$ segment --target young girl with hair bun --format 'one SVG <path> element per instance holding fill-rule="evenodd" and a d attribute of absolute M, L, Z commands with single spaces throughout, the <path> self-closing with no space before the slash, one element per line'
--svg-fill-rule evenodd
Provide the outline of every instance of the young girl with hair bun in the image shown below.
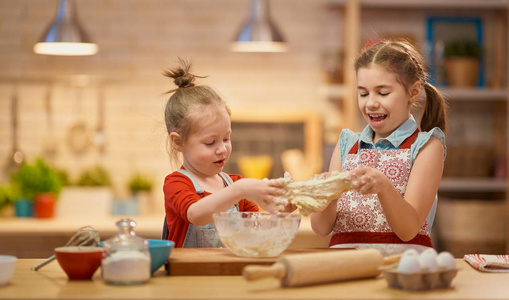
<path fill-rule="evenodd" d="M 408 42 L 384 40 L 363 51 L 355 63 L 357 78 L 358 104 L 361 114 L 368 124 L 361 133 L 346 129 L 342 131 L 330 162 L 329 171 L 349 172 L 349 178 L 353 181 L 354 190 L 344 193 L 340 199 L 331 202 L 325 210 L 311 214 L 311 222 L 314 232 L 321 236 L 326 236 L 332 232 L 330 247 L 377 248 L 385 254 L 401 253 L 410 247 L 420 251 L 433 246 L 430 234 L 437 203 L 437 193 L 442 175 L 446 151 L 445 141 L 446 121 L 446 103 L 437 89 L 429 82 L 424 61 L 420 53 Z M 419 127 L 411 112 L 421 97 L 424 93 L 425 105 Z"/>
<path fill-rule="evenodd" d="M 183 163 L 180 169 L 166 176 L 163 189 L 165 200 L 166 223 L 162 238 L 174 241 L 177 247 L 219 247 L 221 244 L 215 231 L 212 217 L 213 213 L 227 211 L 259 211 L 258 205 L 266 211 L 275 212 L 277 208 L 274 201 L 284 192 L 284 181 L 276 179 L 268 180 L 242 179 L 240 175 L 227 174 L 222 171 L 232 152 L 230 110 L 224 101 L 211 87 L 203 85 L 195 85 L 195 78 L 201 78 L 190 73 L 191 63 L 180 59 L 181 66 L 162 73 L 173 80 L 177 87 L 167 93 L 173 93 L 166 104 L 165 113 L 165 121 L 168 134 L 168 146 L 172 164 L 178 163 L 178 153 L 182 154 Z"/>

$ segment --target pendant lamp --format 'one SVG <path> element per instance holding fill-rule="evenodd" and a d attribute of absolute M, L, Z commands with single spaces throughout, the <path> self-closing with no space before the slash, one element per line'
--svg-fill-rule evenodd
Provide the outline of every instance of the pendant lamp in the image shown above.
<path fill-rule="evenodd" d="M 57 13 L 54 21 L 51 23 L 38 43 L 35 44 L 33 49 L 35 53 L 39 54 L 52 55 L 74 56 L 89 55 L 93 55 L 97 53 L 98 47 L 95 43 L 91 42 L 88 36 L 81 26 L 77 18 L 74 0 L 61 0 L 59 3 Z"/>
<path fill-rule="evenodd" d="M 252 0 L 249 17 L 242 27 L 231 47 L 232 51 L 245 52 L 285 52 L 287 48 L 286 44 L 280 32 L 271 18 L 269 10 L 269 5 L 268 0 Z"/>

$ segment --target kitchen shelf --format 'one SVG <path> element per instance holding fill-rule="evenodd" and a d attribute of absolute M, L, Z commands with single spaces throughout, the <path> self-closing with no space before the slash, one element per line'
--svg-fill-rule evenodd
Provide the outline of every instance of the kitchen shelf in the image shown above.
<path fill-rule="evenodd" d="M 417 9 L 415 8 L 430 9 L 456 9 L 460 8 L 467 9 L 497 9 L 502 10 L 507 9 L 508 1 L 506 0 L 389 0 L 391 1 L 383 0 L 358 0 L 360 4 L 363 8 L 388 8 L 393 9 L 398 8 L 411 9 L 409 8 Z M 349 0 L 328 0 L 328 3 L 333 6 L 345 6 Z"/>
<path fill-rule="evenodd" d="M 505 178 L 497 178 L 475 177 L 444 177 L 440 183 L 439 192 L 490 192 L 494 193 L 499 192 L 506 192 L 507 182 Z"/>
<path fill-rule="evenodd" d="M 478 101 L 482 100 L 485 101 L 499 101 L 506 102 L 508 95 L 506 89 L 495 89 L 473 88 L 438 88 L 447 99 L 449 101 Z"/>

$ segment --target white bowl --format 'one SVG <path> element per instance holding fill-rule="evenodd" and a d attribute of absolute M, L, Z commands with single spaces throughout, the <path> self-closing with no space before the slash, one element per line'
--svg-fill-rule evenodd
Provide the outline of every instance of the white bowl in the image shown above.
<path fill-rule="evenodd" d="M 297 214 L 286 213 L 272 214 L 265 212 L 224 212 L 213 215 L 214 223 L 219 237 L 222 243 L 235 255 L 247 257 L 273 257 L 277 256 L 287 249 L 297 234 L 300 223 L 301 216 Z"/>
<path fill-rule="evenodd" d="M 17 257 L 8 255 L 0 255 L 0 286 L 2 286 L 8 283 L 12 277 L 14 273 L 15 266 L 17 259 Z"/>

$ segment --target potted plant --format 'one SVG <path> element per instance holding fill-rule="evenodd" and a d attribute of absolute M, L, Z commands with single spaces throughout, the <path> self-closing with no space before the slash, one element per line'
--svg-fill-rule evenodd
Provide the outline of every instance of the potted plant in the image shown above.
<path fill-rule="evenodd" d="M 77 186 L 83 186 L 108 187 L 112 185 L 111 177 L 108 172 L 104 167 L 98 165 L 85 170 L 84 170 L 76 183 Z"/>
<path fill-rule="evenodd" d="M 444 54 L 445 58 L 444 63 L 445 73 L 447 82 L 450 86 L 457 87 L 469 87 L 476 86 L 479 80 L 479 73 L 481 53 L 481 47 L 476 41 L 470 40 L 461 40 L 457 39 L 446 43 L 444 47 Z"/>
<path fill-rule="evenodd" d="M 133 176 L 128 183 L 129 189 L 132 195 L 135 195 L 141 192 L 150 192 L 152 189 L 152 182 L 149 178 L 144 176 L 144 175 L 138 173 Z"/>
<path fill-rule="evenodd" d="M 5 213 L 5 211 L 8 207 L 12 206 L 19 197 L 19 192 L 17 188 L 12 184 L 6 183 L 0 185 L 0 216 L 10 215 L 8 214 L 10 213 Z"/>
<path fill-rule="evenodd" d="M 101 165 L 96 165 L 84 169 L 78 176 L 77 180 L 73 181 L 74 185 L 65 186 L 60 197 L 58 208 L 58 214 L 60 218 L 86 219 L 95 218 L 104 218 L 111 215 L 112 204 L 113 200 L 112 181 L 110 174 L 106 168 Z"/>
<path fill-rule="evenodd" d="M 32 163 L 24 161 L 20 166 L 17 171 L 11 174 L 11 180 L 14 186 L 19 192 L 19 196 L 15 203 L 17 216 L 30 216 L 30 204 L 33 203 L 33 215 L 40 218 L 48 218 L 53 217 L 54 213 L 55 202 L 59 195 L 62 188 L 62 183 L 58 172 L 47 164 L 42 158 L 38 158 Z M 26 210 L 22 212 L 23 208 Z"/>
<path fill-rule="evenodd" d="M 131 201 L 127 201 L 136 208 L 137 213 L 141 214 L 145 214 L 149 212 L 150 208 L 150 198 L 149 193 L 151 192 L 153 185 L 151 178 L 147 176 L 140 173 L 135 173 L 130 179 L 128 183 L 128 187 L 131 194 Z"/>

